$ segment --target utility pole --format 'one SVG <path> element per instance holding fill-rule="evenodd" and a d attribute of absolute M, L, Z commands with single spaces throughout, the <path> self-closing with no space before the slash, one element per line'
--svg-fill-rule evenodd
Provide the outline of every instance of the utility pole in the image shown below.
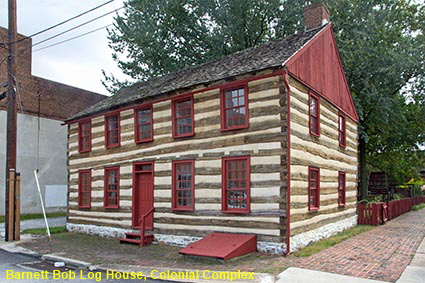
<path fill-rule="evenodd" d="M 17 36 L 16 5 L 16 0 L 8 0 L 8 19 L 9 23 L 8 30 L 8 37 L 9 41 L 8 46 L 9 53 L 8 58 L 8 92 L 7 115 L 7 149 L 6 153 L 7 157 L 6 168 L 6 185 L 5 189 L 6 193 L 6 198 L 5 237 L 5 241 L 15 240 L 14 231 L 10 231 L 10 229 L 14 230 L 15 226 L 15 213 L 13 208 L 15 205 L 14 192 L 12 193 L 13 199 L 11 199 L 11 190 L 13 190 L 13 185 L 11 189 L 11 183 L 16 181 L 10 179 L 10 171 L 13 170 L 16 172 L 17 148 L 17 113 L 16 94 L 17 90 L 16 85 L 16 50 L 17 45 L 16 40 Z"/>

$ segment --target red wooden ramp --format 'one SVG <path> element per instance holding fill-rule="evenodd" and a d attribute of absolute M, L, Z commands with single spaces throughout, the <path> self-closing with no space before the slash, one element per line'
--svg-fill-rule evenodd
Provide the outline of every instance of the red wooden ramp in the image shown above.
<path fill-rule="evenodd" d="M 179 251 L 180 254 L 198 256 L 210 257 L 227 260 L 232 258 L 253 252 L 256 252 L 257 248 L 257 240 L 255 235 L 228 234 L 222 233 L 212 233 L 204 238 L 187 246 Z"/>

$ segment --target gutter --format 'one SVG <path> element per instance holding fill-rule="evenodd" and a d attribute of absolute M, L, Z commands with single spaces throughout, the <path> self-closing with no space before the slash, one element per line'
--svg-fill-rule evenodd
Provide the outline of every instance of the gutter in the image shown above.
<path fill-rule="evenodd" d="M 291 174 L 290 167 L 291 160 L 290 155 L 290 132 L 291 134 L 290 127 L 290 88 L 286 77 L 288 73 L 286 69 L 282 73 L 283 82 L 286 88 L 286 92 L 287 96 L 286 98 L 287 108 L 287 128 L 286 132 L 287 136 L 287 156 L 286 154 L 287 162 L 287 190 L 286 195 L 287 199 L 286 216 L 286 248 L 285 255 L 289 255 L 290 251 L 290 208 L 291 185 L 290 183 L 291 179 L 290 178 Z"/>

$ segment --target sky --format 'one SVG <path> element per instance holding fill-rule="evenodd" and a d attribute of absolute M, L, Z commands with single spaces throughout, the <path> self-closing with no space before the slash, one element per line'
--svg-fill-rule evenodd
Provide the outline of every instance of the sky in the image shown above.
<path fill-rule="evenodd" d="M 107 74 L 112 73 L 119 79 L 127 78 L 120 70 L 112 59 L 111 50 L 108 46 L 107 33 L 106 28 L 65 43 L 39 51 L 34 50 L 50 45 L 113 23 L 115 12 L 75 30 L 41 44 L 33 47 L 32 71 L 33 75 L 95 92 L 107 95 L 108 93 L 101 83 L 103 76 L 101 70 L 105 70 Z M 105 3 L 108 0 L 17 0 L 17 16 L 18 32 L 24 35 L 30 35 Z M 33 45 L 42 40 L 121 7 L 124 0 L 114 0 L 114 1 L 92 12 L 33 38 Z M 0 0 L 0 25 L 7 28 L 8 22 L 7 0 Z"/>

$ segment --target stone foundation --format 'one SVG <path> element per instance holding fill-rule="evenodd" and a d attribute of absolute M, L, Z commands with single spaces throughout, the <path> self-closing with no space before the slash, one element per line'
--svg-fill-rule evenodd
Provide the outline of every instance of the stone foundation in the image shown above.
<path fill-rule="evenodd" d="M 313 230 L 302 233 L 291 237 L 290 246 L 290 252 L 293 252 L 322 239 L 327 238 L 349 228 L 353 227 L 357 225 L 357 215 L 356 215 L 349 218 L 333 223 L 328 224 Z"/>
<path fill-rule="evenodd" d="M 334 235 L 344 230 L 357 225 L 357 215 L 334 223 L 328 224 L 319 228 L 291 237 L 291 247 L 290 251 L 293 252 L 317 241 Z M 124 238 L 126 232 L 138 232 L 136 231 L 105 226 L 78 224 L 67 223 L 67 230 L 71 232 L 75 232 L 103 237 Z M 155 238 L 158 242 L 162 242 L 169 245 L 184 247 L 193 242 L 200 240 L 203 237 L 197 237 L 176 235 L 154 234 Z M 257 241 L 257 247 L 258 251 L 267 253 L 282 254 L 286 251 L 286 246 L 284 243 L 272 242 L 265 242 Z"/>

